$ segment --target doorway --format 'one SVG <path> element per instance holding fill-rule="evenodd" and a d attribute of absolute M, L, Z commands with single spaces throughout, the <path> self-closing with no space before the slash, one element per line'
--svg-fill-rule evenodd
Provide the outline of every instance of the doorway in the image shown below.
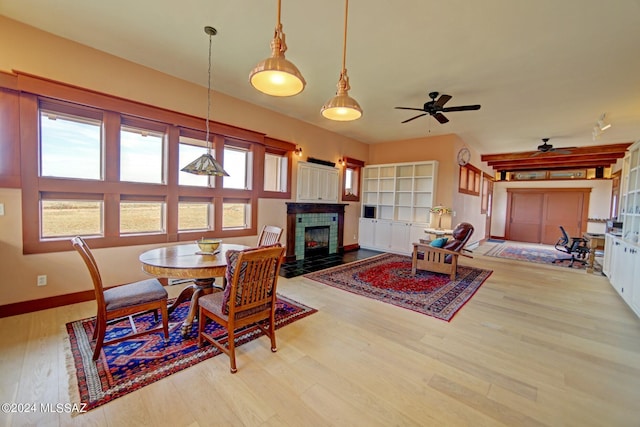
<path fill-rule="evenodd" d="M 559 226 L 563 226 L 570 236 L 581 236 L 586 229 L 591 188 L 573 188 L 543 189 L 539 188 L 519 189 L 508 189 L 506 234 L 507 240 L 547 244 L 555 244 L 560 236 Z"/>

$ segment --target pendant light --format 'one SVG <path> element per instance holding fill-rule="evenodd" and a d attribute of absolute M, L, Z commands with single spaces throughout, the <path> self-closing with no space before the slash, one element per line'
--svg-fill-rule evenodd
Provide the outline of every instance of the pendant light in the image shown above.
<path fill-rule="evenodd" d="M 307 83 L 296 66 L 285 58 L 285 53 L 287 49 L 285 38 L 280 20 L 281 14 L 281 0 L 278 0 L 277 13 L 277 23 L 274 34 L 274 37 L 270 44 L 272 52 L 271 57 L 260 62 L 250 73 L 249 80 L 253 87 L 267 95 L 284 97 L 296 95 L 302 91 Z"/>
<path fill-rule="evenodd" d="M 335 96 L 333 97 L 322 107 L 321 112 L 324 117 L 331 120 L 342 121 L 350 121 L 358 119 L 362 116 L 362 110 L 357 101 L 348 95 L 348 91 L 350 90 L 349 79 L 347 75 L 346 64 L 347 19 L 348 17 L 348 0 L 345 0 L 344 40 L 343 47 L 342 68 L 337 86 L 337 91 Z"/>
<path fill-rule="evenodd" d="M 209 127 L 209 123 L 211 104 L 211 60 L 212 36 L 217 34 L 217 30 L 209 25 L 204 28 L 205 33 L 209 35 L 208 77 L 207 96 L 206 136 L 207 152 L 180 170 L 197 175 L 220 176 L 230 176 L 223 168 L 213 157 L 211 153 L 212 149 L 210 140 Z"/>

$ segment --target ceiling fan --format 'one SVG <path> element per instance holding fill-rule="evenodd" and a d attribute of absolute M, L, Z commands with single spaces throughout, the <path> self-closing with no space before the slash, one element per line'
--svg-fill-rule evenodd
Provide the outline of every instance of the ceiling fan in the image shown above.
<path fill-rule="evenodd" d="M 552 144 L 548 144 L 549 138 L 542 138 L 543 144 L 539 145 L 537 148 L 538 151 L 532 154 L 531 157 L 539 155 L 543 153 L 552 152 L 559 154 L 571 154 L 573 149 L 577 147 L 570 147 L 554 148 Z"/>
<path fill-rule="evenodd" d="M 444 105 L 453 97 L 449 95 L 443 94 L 438 98 L 439 92 L 430 92 L 428 96 L 432 99 L 425 103 L 422 108 L 402 107 L 394 107 L 397 109 L 420 111 L 423 113 L 403 121 L 402 123 L 406 123 L 422 116 L 429 115 L 435 118 L 439 123 L 443 124 L 449 121 L 442 113 L 447 112 L 478 110 L 481 108 L 481 105 L 471 105 L 451 107 L 444 107 Z"/>

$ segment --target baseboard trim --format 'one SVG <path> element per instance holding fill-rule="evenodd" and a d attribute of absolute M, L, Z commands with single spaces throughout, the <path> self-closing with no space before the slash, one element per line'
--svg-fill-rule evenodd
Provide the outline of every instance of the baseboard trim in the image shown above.
<path fill-rule="evenodd" d="M 359 250 L 360 248 L 359 244 L 355 243 L 356 244 L 346 245 L 344 247 L 344 252 L 348 252 L 355 251 Z"/>
<path fill-rule="evenodd" d="M 46 309 L 54 308 L 75 303 L 89 301 L 95 299 L 95 292 L 91 290 L 50 297 L 41 299 L 25 301 L 0 306 L 0 318 L 29 313 Z"/>
<path fill-rule="evenodd" d="M 19 302 L 0 306 L 0 318 L 23 314 L 72 304 L 82 302 L 90 301 L 95 299 L 95 294 L 94 290 L 88 290 L 73 293 L 49 297 L 47 298 Z M 164 278 L 157 279 L 166 287 L 168 283 L 168 279 Z"/>

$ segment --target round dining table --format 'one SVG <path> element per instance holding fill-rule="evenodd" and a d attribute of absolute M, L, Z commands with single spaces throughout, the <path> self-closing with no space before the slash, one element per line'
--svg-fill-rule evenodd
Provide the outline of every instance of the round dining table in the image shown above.
<path fill-rule="evenodd" d="M 231 250 L 243 250 L 249 247 L 242 245 L 222 243 L 214 253 L 202 253 L 197 244 L 186 244 L 163 247 L 150 250 L 143 253 L 139 256 L 143 271 L 156 277 L 176 279 L 192 279 L 194 283 L 184 288 L 168 309 L 169 313 L 173 312 L 181 303 L 190 300 L 189 312 L 182 325 L 181 332 L 184 337 L 188 334 L 198 311 L 198 297 L 217 291 L 222 291 L 226 283 L 225 274 L 227 265 L 226 260 L 226 251 Z M 223 277 L 222 287 L 214 286 L 216 277 Z"/>

